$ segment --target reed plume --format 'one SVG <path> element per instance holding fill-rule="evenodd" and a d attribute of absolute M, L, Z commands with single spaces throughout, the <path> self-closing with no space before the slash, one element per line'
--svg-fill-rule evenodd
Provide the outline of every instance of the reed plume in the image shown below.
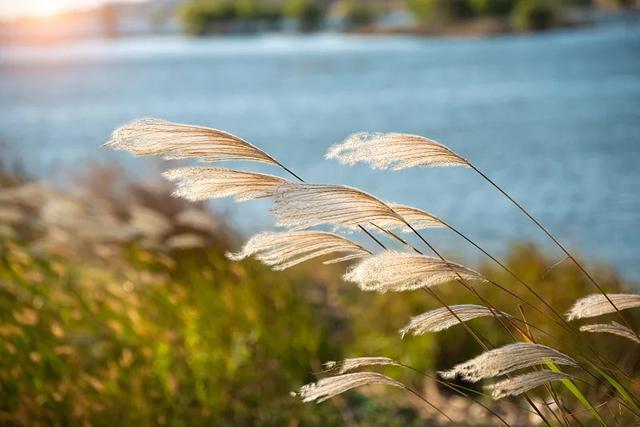
<path fill-rule="evenodd" d="M 481 251 L 526 286 L 510 269 L 464 235 L 437 217 L 414 207 L 384 202 L 365 192 L 348 186 L 308 184 L 272 157 L 240 138 L 219 130 L 173 123 L 155 119 L 143 119 L 116 129 L 107 145 L 118 150 L 128 150 L 137 155 L 160 155 L 170 159 L 196 158 L 202 161 L 247 160 L 268 163 L 281 167 L 303 183 L 292 183 L 278 176 L 221 168 L 183 168 L 166 172 L 165 176 L 177 185 L 174 195 L 192 200 L 200 200 L 233 196 L 238 201 L 272 197 L 276 224 L 290 231 L 262 233 L 252 237 L 239 252 L 226 254 L 233 261 L 253 256 L 276 270 L 282 270 L 313 258 L 332 255 L 325 263 L 361 259 L 342 276 L 367 291 L 404 291 L 431 287 L 451 281 L 459 281 L 475 293 L 464 281 L 487 281 L 481 274 L 461 265 L 447 261 L 415 230 L 447 226 Z M 326 156 L 346 164 L 369 163 L 373 168 L 398 170 L 416 166 L 459 166 L 472 168 L 504 195 L 551 238 L 600 290 L 599 286 L 570 253 L 536 220 L 519 204 L 472 164 L 440 143 L 419 136 L 396 133 L 360 133 L 331 148 Z M 534 343 L 513 343 L 484 353 L 439 374 L 446 379 L 460 378 L 474 383 L 484 378 L 506 375 L 525 368 L 553 363 L 568 366 L 578 366 L 574 359 L 552 348 Z M 353 370 L 373 366 L 407 366 L 387 357 L 359 357 L 324 364 L 325 372 L 338 374 L 301 387 L 297 395 L 305 402 L 321 402 L 351 389 L 370 384 L 383 384 L 403 388 L 433 407 L 420 393 L 391 378 L 375 372 L 347 373 Z M 476 293 L 486 306 L 465 304 L 442 307 L 414 317 L 400 332 L 403 336 L 408 333 L 415 335 L 440 331 L 462 323 L 484 348 L 489 348 L 465 322 L 476 318 L 494 316 L 501 321 L 510 315 L 499 311 Z M 623 309 L 640 306 L 640 295 L 625 294 L 591 295 L 577 301 L 567 314 L 569 320 L 600 315 Z M 570 378 L 567 374 L 542 370 L 497 382 L 489 387 L 494 399 L 521 394 L 547 382 Z M 369 224 L 412 247 L 390 231 L 414 232 L 438 257 L 425 256 L 414 248 L 417 253 L 390 251 L 365 228 Z M 365 248 L 337 234 L 304 229 L 329 224 L 339 229 L 354 230 L 359 228 L 385 250 L 376 256 Z M 614 333 L 640 343 L 640 338 L 629 328 L 614 322 L 582 326 L 581 331 Z M 177 248 L 197 247 L 200 243 L 184 232 L 168 239 L 167 246 Z M 574 385 L 570 390 L 584 405 L 584 398 Z M 546 423 L 544 416 L 527 396 L 530 405 Z M 600 414 L 589 404 L 592 413 L 600 421 Z"/>
<path fill-rule="evenodd" d="M 324 363 L 323 366 L 326 372 L 330 372 L 338 374 L 343 374 L 356 369 L 364 367 L 379 366 L 402 366 L 400 363 L 392 359 L 385 357 L 359 357 L 357 358 L 351 358 L 340 361 L 329 361 Z"/>
<path fill-rule="evenodd" d="M 336 159 L 345 164 L 351 165 L 361 162 L 369 163 L 374 169 L 387 169 L 398 170 L 418 166 L 424 167 L 433 166 L 461 166 L 468 167 L 468 162 L 442 144 L 421 136 L 399 133 L 374 133 L 360 132 L 352 135 L 343 142 L 330 148 L 326 155 L 326 159 Z"/>
<path fill-rule="evenodd" d="M 255 235 L 249 240 L 239 252 L 226 254 L 229 259 L 237 261 L 253 255 L 262 262 L 276 270 L 282 270 L 311 259 L 330 254 L 340 253 L 340 256 L 324 262 L 325 264 L 339 262 L 363 257 L 372 254 L 367 249 L 337 234 L 320 231 L 307 231 L 271 232 L 266 232 Z"/>
<path fill-rule="evenodd" d="M 605 333 L 618 335 L 640 344 L 640 339 L 636 333 L 629 328 L 614 321 L 609 322 L 611 323 L 605 324 L 591 324 L 580 326 L 580 332 L 601 333 Z"/>
<path fill-rule="evenodd" d="M 459 279 L 474 281 L 486 281 L 479 273 L 456 263 L 443 261 L 438 258 L 418 254 L 393 251 L 388 250 L 379 254 L 366 257 L 346 273 L 343 277 L 346 281 L 356 283 L 362 290 L 382 292 L 393 291 L 397 292 L 413 290 L 425 287 L 429 287 Z"/>
<path fill-rule="evenodd" d="M 469 361 L 456 365 L 450 370 L 438 372 L 444 379 L 454 379 L 459 376 L 462 380 L 474 383 L 486 378 L 505 375 L 515 371 L 537 365 L 545 364 L 549 362 L 562 365 L 577 366 L 576 362 L 570 357 L 552 348 L 540 344 L 528 343 L 512 343 L 499 348 L 487 351 Z"/>
<path fill-rule="evenodd" d="M 428 332 L 438 332 L 447 329 L 460 323 L 460 321 L 465 322 L 476 318 L 493 316 L 495 314 L 502 316 L 510 316 L 502 312 L 496 312 L 484 306 L 469 304 L 462 304 L 460 305 L 452 305 L 448 307 L 441 307 L 411 318 L 410 322 L 399 331 L 403 338 L 409 333 L 415 336 L 421 335 Z"/>
<path fill-rule="evenodd" d="M 618 293 L 616 294 L 606 294 L 606 298 L 603 294 L 594 294 L 578 299 L 565 315 L 568 321 L 579 319 L 595 317 L 611 313 L 618 311 L 612 306 L 611 302 L 616 306 L 618 310 L 623 310 L 633 308 L 640 307 L 640 295 L 634 294 L 628 294 Z"/>
<path fill-rule="evenodd" d="M 329 149 L 326 157 L 331 159 L 336 158 L 344 164 L 352 165 L 359 162 L 369 163 L 373 168 L 398 170 L 416 166 L 465 166 L 471 168 L 480 176 L 504 196 L 549 238 L 581 271 L 601 294 L 607 298 L 605 291 L 594 278 L 554 235 L 550 233 L 542 223 L 535 218 L 519 203 L 496 183 L 473 164 L 452 151 L 444 145 L 417 135 L 394 133 L 365 133 L 353 134 L 344 142 Z M 630 325 L 612 300 L 606 300 L 628 327 Z M 480 247 L 465 237 L 467 241 L 480 249 Z M 494 257 L 490 256 L 492 260 L 497 261 Z M 489 255 L 486 251 L 482 250 L 485 254 Z M 455 232 L 455 228 L 449 227 Z"/>
<path fill-rule="evenodd" d="M 414 207 L 393 203 L 386 203 L 392 209 L 408 223 L 412 226 L 414 230 L 419 230 L 431 228 L 441 228 L 446 226 L 444 222 L 435 216 L 429 213 Z M 398 230 L 409 233 L 413 231 L 408 225 L 403 222 L 399 222 L 395 220 L 379 220 L 375 222 L 375 225 L 386 230 Z"/>
<path fill-rule="evenodd" d="M 572 378 L 571 376 L 565 373 L 546 370 L 542 370 L 528 373 L 503 380 L 487 386 L 484 389 L 490 392 L 493 399 L 497 400 L 506 397 L 520 395 L 549 382 Z"/>
<path fill-rule="evenodd" d="M 402 217 L 382 201 L 371 195 L 360 190 L 348 186 L 313 184 L 291 184 L 280 188 L 278 193 L 275 197 L 272 211 L 276 217 L 276 225 L 286 227 L 297 230 L 325 224 L 353 230 L 361 224 L 380 221 L 389 221 L 403 224 Z"/>
<path fill-rule="evenodd" d="M 357 372 L 324 378 L 312 383 L 302 386 L 295 395 L 300 397 L 303 402 L 310 402 L 314 401 L 320 403 L 352 389 L 368 385 L 380 384 L 392 386 L 406 389 L 406 386 L 401 383 L 382 374 L 374 372 Z"/>
<path fill-rule="evenodd" d="M 172 195 L 194 201 L 198 201 L 208 199 L 221 198 L 233 196 L 236 201 L 242 201 L 272 197 L 276 194 L 279 187 L 285 185 L 289 181 L 277 176 L 253 172 L 242 171 L 224 168 L 208 168 L 186 167 L 167 171 L 163 175 L 169 180 L 176 183 L 176 189 Z"/>
<path fill-rule="evenodd" d="M 138 156 L 147 156 L 158 155 L 168 159 L 196 158 L 201 161 L 210 162 L 237 160 L 244 160 L 268 163 L 279 165 L 277 161 L 263 151 L 244 140 L 234 135 L 220 130 L 204 127 L 176 123 L 154 118 L 147 118 L 137 120 L 116 129 L 112 134 L 111 139 L 103 145 L 116 150 L 126 150 Z"/>

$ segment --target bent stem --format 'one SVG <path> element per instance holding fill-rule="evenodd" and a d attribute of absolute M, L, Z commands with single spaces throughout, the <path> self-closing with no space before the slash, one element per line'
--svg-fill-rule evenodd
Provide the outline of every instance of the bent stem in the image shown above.
<path fill-rule="evenodd" d="M 456 385 L 440 379 L 433 375 L 421 371 L 413 367 L 403 363 L 399 363 L 400 366 L 406 368 L 438 383 L 465 398 L 477 404 L 499 420 L 508 427 L 512 426 L 496 412 L 480 401 L 473 398 L 468 394 L 464 392 L 466 391 L 477 394 L 486 398 L 485 394 L 472 389 Z"/>
<path fill-rule="evenodd" d="M 466 163 L 477 173 L 503 195 L 517 208 L 526 216 L 551 239 L 557 247 L 573 262 L 613 307 L 626 326 L 633 330 L 631 326 L 617 307 L 602 288 L 592 276 L 562 244 L 536 219 L 521 205 L 515 200 L 505 191 L 491 179 L 470 162 Z M 640 340 L 640 335 L 634 331 L 636 335 Z"/>
<path fill-rule="evenodd" d="M 411 387 L 408 386 L 403 384 L 403 389 L 409 392 L 417 397 L 424 402 L 429 406 L 435 410 L 440 414 L 446 418 L 449 422 L 454 423 L 454 422 L 449 416 L 436 406 L 428 400 L 420 393 Z"/>
<path fill-rule="evenodd" d="M 560 322 L 550 317 L 540 309 L 492 280 L 489 280 L 490 283 L 514 297 L 555 323 L 579 339 L 581 335 L 578 330 L 573 326 L 544 299 L 533 287 L 528 284 L 507 266 L 463 233 L 448 223 L 442 221 L 445 226 L 476 248 L 493 261 L 527 289 L 531 293 L 551 311 L 560 321 Z M 583 345 L 599 359 L 604 365 L 611 364 L 611 362 L 606 360 L 599 352 L 586 342 L 578 340 Z M 550 269 L 568 258 L 568 257 L 554 264 Z"/>

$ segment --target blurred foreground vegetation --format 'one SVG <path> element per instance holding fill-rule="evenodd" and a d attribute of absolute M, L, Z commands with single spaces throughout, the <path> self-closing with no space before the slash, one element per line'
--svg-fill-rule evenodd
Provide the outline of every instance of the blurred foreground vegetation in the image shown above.
<path fill-rule="evenodd" d="M 315 426 L 348 425 L 375 426 L 438 425 L 438 418 L 419 402 L 393 389 L 364 388 L 320 405 L 301 403 L 288 393 L 313 379 L 322 362 L 352 356 L 389 356 L 426 372 L 448 367 L 481 351 L 460 327 L 442 334 L 400 338 L 397 332 L 411 317 L 436 306 L 421 292 L 381 295 L 362 292 L 340 282 L 341 267 L 311 263 L 283 272 L 273 272 L 254 261 L 231 263 L 223 253 L 239 244 L 239 238 L 203 206 L 184 203 L 168 196 L 171 190 L 163 185 L 131 184 L 119 178 L 119 171 L 103 170 L 83 178 L 85 189 L 72 194 L 38 183 L 24 183 L 5 175 L 0 193 L 0 425 L 124 425 Z M 594 292 L 575 268 L 565 262 L 548 270 L 556 262 L 529 245 L 513 246 L 507 258 L 508 264 L 562 312 L 578 297 Z M 416 385 L 464 425 L 495 424 L 476 406 L 449 394 L 414 373 L 390 367 L 387 373 Z M 620 367 L 637 373 L 639 356 L 622 337 L 588 336 Z M 477 319 L 472 325 L 496 345 L 511 341 L 492 319 Z M 527 424 L 531 419 L 525 407 L 507 399 L 492 406 L 513 419 Z M 518 315 L 516 304 L 494 288 L 483 285 L 478 289 L 501 309 Z M 480 266 L 485 275 L 530 299 L 507 275 L 492 267 Z M 476 302 L 454 284 L 441 287 L 443 297 L 450 303 Z M 614 272 L 602 266 L 596 273 L 608 291 L 624 287 Z M 529 322 L 558 333 L 553 323 L 524 308 Z M 573 350 L 577 344 L 570 339 L 548 341 L 561 351 Z M 607 389 L 586 390 L 595 403 L 607 398 Z"/>

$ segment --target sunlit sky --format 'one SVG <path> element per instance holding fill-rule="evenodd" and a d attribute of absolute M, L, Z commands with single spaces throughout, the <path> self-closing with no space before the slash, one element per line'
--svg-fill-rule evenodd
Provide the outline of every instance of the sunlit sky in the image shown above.
<path fill-rule="evenodd" d="M 89 8 L 107 2 L 107 0 L 0 0 L 0 17 L 10 18 L 24 15 L 37 16 L 45 16 L 54 14 L 60 12 L 81 8 Z M 142 1 L 140 0 L 119 0 L 122 1 Z"/>

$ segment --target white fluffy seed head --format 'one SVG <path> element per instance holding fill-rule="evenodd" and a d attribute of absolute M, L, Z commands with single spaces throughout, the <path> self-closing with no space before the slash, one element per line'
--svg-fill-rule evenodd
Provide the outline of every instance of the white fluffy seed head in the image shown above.
<path fill-rule="evenodd" d="M 201 161 L 212 162 L 234 160 L 244 160 L 278 164 L 273 158 L 261 150 L 244 140 L 232 134 L 216 129 L 169 122 L 164 120 L 152 118 L 146 118 L 137 120 L 122 126 L 113 131 L 111 138 L 104 146 L 119 150 L 125 150 L 140 156 L 160 155 L 167 159 L 197 158 Z"/>
<path fill-rule="evenodd" d="M 634 331 L 629 328 L 614 321 L 607 324 L 590 324 L 581 326 L 579 330 L 582 332 L 599 333 L 605 333 L 617 335 L 623 337 L 640 344 L 640 339 Z"/>
<path fill-rule="evenodd" d="M 615 308 L 611 304 L 612 301 L 619 310 L 623 310 L 638 307 L 640 307 L 640 295 L 635 294 L 611 293 L 606 295 L 611 301 L 610 303 L 605 296 L 601 294 L 594 294 L 578 299 L 565 315 L 568 321 L 583 318 L 589 318 L 616 312 Z"/>
<path fill-rule="evenodd" d="M 517 396 L 549 382 L 571 378 L 570 375 L 560 372 L 555 372 L 547 370 L 540 370 L 503 380 L 487 386 L 484 389 L 490 392 L 493 399 L 497 400 L 509 396 Z"/>
<path fill-rule="evenodd" d="M 337 234 L 327 232 L 306 230 L 306 231 L 272 232 L 266 232 L 254 235 L 238 253 L 228 253 L 226 257 L 237 261 L 253 255 L 262 262 L 276 270 L 283 270 L 307 260 L 330 254 L 341 254 L 336 258 L 324 262 L 331 263 L 345 261 L 371 255 L 367 249 Z"/>
<path fill-rule="evenodd" d="M 416 230 L 419 230 L 431 228 L 441 228 L 446 226 L 444 222 L 435 216 L 429 213 L 414 207 L 393 203 L 386 203 L 391 208 Z M 387 230 L 397 230 L 405 232 L 412 232 L 411 228 L 403 222 L 400 222 L 395 219 L 391 220 L 380 220 L 375 222 L 376 225 Z"/>
<path fill-rule="evenodd" d="M 163 175 L 169 180 L 176 183 L 176 189 L 172 195 L 193 201 L 229 197 L 234 196 L 236 201 L 242 201 L 272 197 L 276 194 L 279 187 L 288 184 L 286 180 L 277 176 L 253 172 L 249 172 L 223 168 L 210 168 L 188 167 L 166 171 Z"/>
<path fill-rule="evenodd" d="M 356 369 L 364 367 L 379 366 L 401 366 L 398 361 L 385 357 L 360 357 L 356 358 L 351 358 L 340 361 L 329 361 L 324 363 L 323 366 L 326 372 L 330 372 L 338 374 L 343 374 Z"/>
<path fill-rule="evenodd" d="M 276 225 L 293 229 L 302 229 L 324 224 L 328 224 L 347 229 L 355 229 L 360 224 L 381 221 L 393 221 L 402 222 L 402 218 L 383 202 L 375 197 L 362 191 L 348 186 L 313 184 L 292 184 L 280 188 L 278 194 L 275 198 L 272 210 L 276 217 Z"/>
<path fill-rule="evenodd" d="M 460 321 L 465 322 L 476 318 L 492 316 L 495 314 L 499 316 L 508 316 L 508 314 L 498 311 L 492 310 L 483 306 L 471 304 L 463 304 L 459 305 L 452 305 L 448 307 L 441 307 L 411 318 L 410 322 L 403 328 L 399 331 L 403 338 L 407 333 L 416 336 L 429 332 L 438 332 L 447 329 L 460 323 Z M 455 312 L 455 316 L 451 312 Z"/>
<path fill-rule="evenodd" d="M 458 166 L 469 167 L 468 162 L 442 144 L 421 136 L 399 133 L 374 133 L 360 132 L 352 135 L 343 142 L 330 148 L 326 155 L 326 159 L 338 159 L 341 163 L 351 165 L 361 162 L 367 163 L 376 169 L 386 169 L 399 170 L 417 166 L 424 167 L 447 166 Z"/>
<path fill-rule="evenodd" d="M 515 371 L 537 365 L 541 365 L 550 362 L 562 365 L 577 366 L 576 362 L 570 357 L 552 348 L 543 345 L 530 343 L 514 343 L 495 349 L 487 351 L 468 361 L 457 365 L 448 371 L 438 372 L 444 379 L 454 379 L 459 376 L 463 380 L 474 383 L 482 379 L 508 374 Z"/>
<path fill-rule="evenodd" d="M 320 403 L 352 389 L 368 385 L 380 384 L 403 388 L 406 388 L 403 384 L 384 375 L 374 372 L 358 372 L 356 373 L 351 373 L 334 376 L 321 379 L 316 382 L 302 386 L 298 392 L 293 394 L 300 397 L 303 402 L 310 402 L 314 401 Z"/>
<path fill-rule="evenodd" d="M 478 273 L 459 264 L 443 261 L 437 258 L 411 253 L 392 251 L 385 251 L 379 254 L 366 257 L 346 273 L 343 277 L 346 281 L 356 283 L 362 290 L 382 292 L 395 291 L 405 291 L 434 286 L 440 284 L 461 278 L 465 280 L 480 281 L 486 280 Z"/>

